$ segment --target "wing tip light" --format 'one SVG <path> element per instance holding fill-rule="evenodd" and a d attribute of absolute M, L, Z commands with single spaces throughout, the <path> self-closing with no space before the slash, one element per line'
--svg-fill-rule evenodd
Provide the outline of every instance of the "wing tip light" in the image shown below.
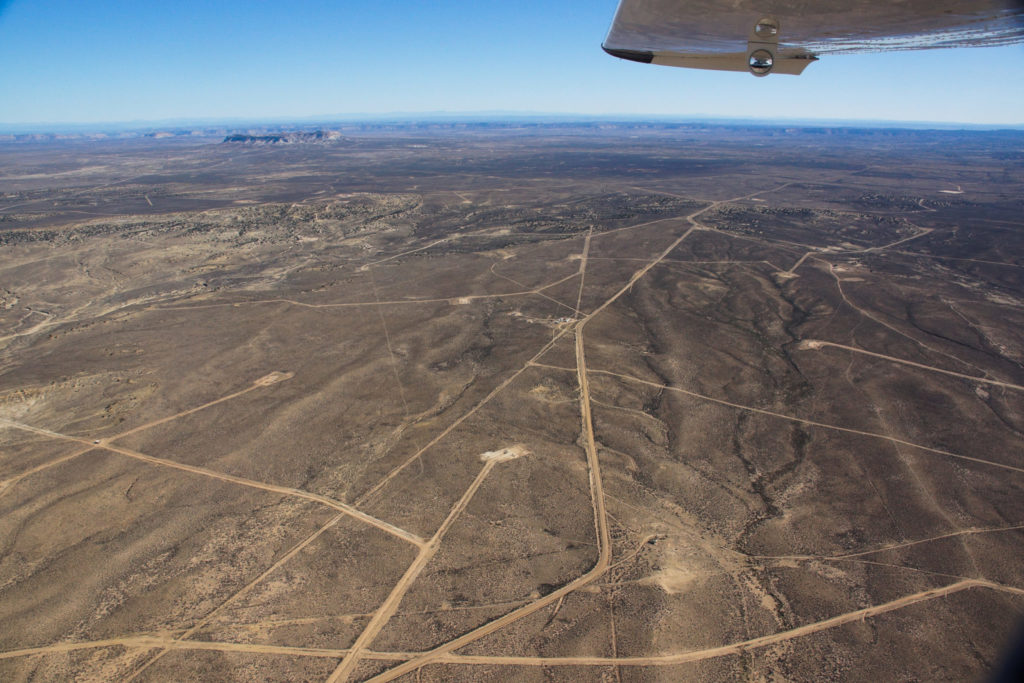
<path fill-rule="evenodd" d="M 610 48 L 603 44 L 602 49 L 609 55 L 625 60 L 648 64 L 652 63 L 654 58 L 654 53 L 650 51 L 645 51 Z"/>

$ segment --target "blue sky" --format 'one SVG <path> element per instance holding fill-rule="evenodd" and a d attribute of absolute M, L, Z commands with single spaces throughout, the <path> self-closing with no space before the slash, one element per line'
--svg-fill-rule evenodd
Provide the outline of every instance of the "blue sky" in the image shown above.
<path fill-rule="evenodd" d="M 82 123 L 193 118 L 275 118 L 415 112 L 523 111 L 597 115 L 640 114 L 782 118 L 822 118 L 1024 124 L 1024 46 L 831 57 L 810 66 L 801 77 L 774 76 L 757 80 L 748 74 L 707 72 L 634 64 L 608 57 L 600 49 L 618 0 L 438 0 L 353 0 L 305 1 L 218 0 L 154 3 L 135 0 L 0 0 L 0 123 Z"/>

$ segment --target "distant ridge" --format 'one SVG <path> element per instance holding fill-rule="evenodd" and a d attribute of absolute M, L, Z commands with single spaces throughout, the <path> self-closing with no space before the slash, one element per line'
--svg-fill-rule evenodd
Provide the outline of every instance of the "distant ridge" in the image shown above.
<path fill-rule="evenodd" d="M 278 144 L 300 144 L 334 142 L 346 141 L 344 137 L 340 132 L 327 130 L 318 130 L 310 132 L 290 132 L 260 135 L 240 134 L 232 134 L 225 137 L 222 144 L 268 145 Z"/>

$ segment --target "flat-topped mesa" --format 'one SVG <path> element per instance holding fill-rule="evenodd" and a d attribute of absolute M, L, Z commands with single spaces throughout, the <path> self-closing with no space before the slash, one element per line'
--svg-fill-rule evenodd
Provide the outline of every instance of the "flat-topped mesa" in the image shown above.
<path fill-rule="evenodd" d="M 338 131 L 323 130 L 305 132 L 297 131 L 258 135 L 248 134 L 232 134 L 225 137 L 221 144 L 271 145 L 278 144 L 307 144 L 347 142 L 346 138 Z"/>

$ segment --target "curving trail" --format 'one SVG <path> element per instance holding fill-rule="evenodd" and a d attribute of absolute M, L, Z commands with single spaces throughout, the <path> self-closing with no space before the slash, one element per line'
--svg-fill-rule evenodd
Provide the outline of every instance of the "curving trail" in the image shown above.
<path fill-rule="evenodd" d="M 716 207 L 788 187 L 793 180 L 771 189 L 709 203 L 685 216 L 659 219 L 595 234 L 592 227 L 585 233 L 578 272 L 533 289 L 491 269 L 492 273 L 523 289 L 514 292 L 429 299 L 314 304 L 285 299 L 161 306 L 176 309 L 280 303 L 311 308 L 377 307 L 389 353 L 391 347 L 382 307 L 423 303 L 464 303 L 495 298 L 534 295 L 546 298 L 572 311 L 577 320 L 558 329 L 539 351 L 422 448 L 386 474 L 351 505 L 307 491 L 268 484 L 144 454 L 112 443 L 116 440 L 196 412 L 290 377 L 282 373 L 273 373 L 236 392 L 197 407 L 153 421 L 114 436 L 94 441 L 38 428 L 0 418 L 1 425 L 83 445 L 82 449 L 0 483 L 0 495 L 23 477 L 93 450 L 103 450 L 141 461 L 239 485 L 316 502 L 335 509 L 339 513 L 295 545 L 277 561 L 186 630 L 162 635 L 139 635 L 95 641 L 55 643 L 51 645 L 0 652 L 0 659 L 63 653 L 92 648 L 119 647 L 161 650 L 130 676 L 132 680 L 169 651 L 196 650 L 315 657 L 341 660 L 328 682 L 346 681 L 362 660 L 392 661 L 399 664 L 371 680 L 388 682 L 430 664 L 533 666 L 666 666 L 721 657 L 762 648 L 966 590 L 981 588 L 1024 597 L 1024 590 L 981 579 L 961 577 L 957 582 L 774 634 L 714 647 L 678 653 L 635 657 L 541 657 L 456 654 L 459 649 L 557 602 L 556 611 L 568 594 L 599 581 L 614 568 L 642 552 L 646 538 L 635 551 L 612 565 L 612 543 L 592 416 L 593 399 L 588 379 L 595 373 L 674 392 L 733 408 L 817 427 L 881 439 L 941 455 L 1024 473 L 1024 469 L 919 445 L 882 434 L 826 424 L 732 402 L 606 370 L 587 369 L 585 334 L 587 324 L 627 292 L 656 265 L 674 262 L 667 257 L 695 230 L 715 230 L 698 223 L 698 217 Z M 402 471 L 479 410 L 532 366 L 577 374 L 581 433 L 588 471 L 598 559 L 588 571 L 539 599 L 510 603 L 515 609 L 427 652 L 378 652 L 368 648 L 399 609 L 401 602 L 440 547 L 445 536 L 502 458 L 484 458 L 484 465 L 430 539 L 422 538 L 356 509 L 390 483 Z M 201 628 L 347 516 L 418 546 L 418 554 L 349 649 L 312 648 L 189 640 Z M 591 243 L 602 236 L 670 221 L 687 222 L 686 229 L 664 251 L 650 259 L 620 259 L 644 263 L 623 286 L 587 315 L 580 309 Z M 752 559 L 807 560 L 843 560 L 964 535 L 1024 529 L 1024 524 L 994 529 L 966 529 L 938 536 L 834 556 L 746 556 Z M 804 348 L 834 347 L 973 381 L 1021 391 L 1024 386 L 958 373 L 831 342 L 806 339 Z M 573 332 L 576 368 L 554 366 L 538 362 L 556 342 Z M 787 272 L 792 275 L 807 259 L 832 254 L 879 252 L 931 233 L 923 227 L 919 233 L 879 247 L 823 253 L 811 245 Z M 544 291 L 579 277 L 576 307 L 549 297 Z M 458 234 L 363 265 L 364 269 L 462 237 Z M 846 303 L 838 275 L 828 264 Z"/>
<path fill-rule="evenodd" d="M 57 458 L 34 467 L 6 480 L 0 482 L 0 497 L 9 490 L 16 484 L 22 480 L 34 474 L 78 457 L 94 449 L 91 447 L 87 447 Z"/>
<path fill-rule="evenodd" d="M 370 680 L 379 681 L 390 681 L 436 660 L 441 656 L 492 633 L 553 603 L 576 589 L 584 586 L 602 575 L 610 564 L 611 546 L 598 460 L 592 426 L 589 403 L 589 385 L 586 380 L 585 361 L 581 329 L 589 317 L 577 324 L 576 344 L 577 362 L 583 361 L 583 369 L 578 373 L 581 380 L 581 416 L 585 440 L 599 551 L 598 560 L 588 572 L 556 590 L 532 602 L 451 641 L 383 673 Z"/>
<path fill-rule="evenodd" d="M 653 382 L 632 376 L 605 370 L 591 370 L 592 373 L 604 375 L 665 390 L 684 394 L 699 399 L 740 410 L 748 411 L 810 426 L 880 439 L 918 449 L 927 452 L 986 465 L 1024 474 L 1024 468 L 986 460 L 926 446 L 883 434 L 828 424 L 732 402 L 680 388 Z M 570 372 L 569 368 L 536 363 L 535 366 Z"/>
<path fill-rule="evenodd" d="M 932 352 L 942 355 L 962 365 L 970 367 L 984 373 L 982 369 L 971 363 L 930 345 L 910 335 L 866 310 L 856 305 L 847 295 L 842 285 L 842 280 L 836 272 L 834 264 L 827 261 L 820 261 L 827 265 L 830 273 L 836 283 L 837 289 L 844 303 L 861 315 L 879 324 L 897 334 Z"/>
<path fill-rule="evenodd" d="M 383 488 L 389 481 L 460 424 L 474 414 L 524 372 L 532 366 L 532 362 L 548 351 L 556 341 L 574 328 L 566 327 L 559 332 L 536 353 L 534 357 L 504 381 L 452 425 L 437 436 L 421 450 L 387 474 L 373 487 L 365 493 L 355 502 L 357 506 Z M 335 517 L 294 546 L 275 563 L 241 589 L 235 593 L 173 642 L 181 644 L 207 624 L 219 613 L 278 569 L 344 517 L 344 513 Z M 549 299 L 542 291 L 578 276 L 577 272 L 537 289 L 531 292 Z M 168 647 L 160 652 L 135 672 L 129 680 L 133 679 L 173 648 Z M 367 650 L 362 656 L 373 659 L 374 654 Z M 213 304 L 211 306 L 235 305 L 233 304 Z M 492 268 L 492 272 L 500 277 L 505 277 L 496 272 Z M 63 436 L 51 433 L 56 439 Z M 444 299 L 440 301 L 451 301 L 451 299 Z"/>
<path fill-rule="evenodd" d="M 180 310 L 201 309 L 282 303 L 304 308 L 323 309 L 390 306 L 397 305 L 409 305 L 429 303 L 446 303 L 451 304 L 468 303 L 473 301 L 535 295 L 577 277 L 579 273 L 574 273 L 537 288 L 491 294 L 476 294 L 454 297 L 414 298 L 393 300 L 326 303 L 315 304 L 286 298 L 259 299 L 203 304 L 189 304 L 157 306 L 157 310 Z"/>
<path fill-rule="evenodd" d="M 555 333 L 551 340 L 544 344 L 538 352 L 521 367 L 511 374 L 483 398 L 443 430 L 428 443 L 390 471 L 372 487 L 365 492 L 355 501 L 355 505 L 360 505 L 380 491 L 406 468 L 418 460 L 426 451 L 439 442 L 487 404 L 521 375 L 534 365 L 534 362 L 550 350 L 556 342 L 571 331 L 573 327 L 566 327 Z"/>
<path fill-rule="evenodd" d="M 740 198 L 713 202 L 685 217 L 690 227 L 658 255 L 633 274 L 629 281 L 593 311 L 584 317 L 572 328 L 575 332 L 576 370 L 580 391 L 581 421 L 587 458 L 599 556 L 597 562 L 589 571 L 558 589 L 528 604 L 425 653 L 416 658 L 382 673 L 369 680 L 381 682 L 393 680 L 432 662 L 513 622 L 528 616 L 562 598 L 573 591 L 590 583 L 604 574 L 609 567 L 611 554 L 611 542 L 599 462 L 593 430 L 588 373 L 586 365 L 583 334 L 586 324 L 627 292 L 643 276 L 662 261 L 699 227 L 698 216 L 724 203 L 752 197 L 766 191 L 759 191 Z M 527 362 L 523 369 L 535 365 L 546 349 Z M 774 190 L 785 187 L 787 183 Z"/>
<path fill-rule="evenodd" d="M 971 262 L 989 265 L 1003 266 L 1017 268 L 1024 268 L 1024 264 L 988 260 L 968 258 L 944 256 L 919 252 L 893 250 L 891 253 L 915 257 L 944 260 Z"/>
<path fill-rule="evenodd" d="M 104 640 L 58 643 L 46 646 L 9 651 L 0 653 L 0 660 L 19 657 L 66 653 L 80 650 L 112 647 L 141 648 L 164 648 L 168 650 L 199 650 L 261 654 L 273 654 L 341 658 L 348 650 L 329 650 L 325 649 L 262 645 L 253 645 L 241 643 L 199 641 L 182 641 L 174 639 L 149 636 L 128 636 Z"/>
<path fill-rule="evenodd" d="M 505 461 L 497 458 L 487 458 L 481 470 L 431 538 L 423 547 L 359 636 L 353 644 L 349 653 L 328 679 L 328 683 L 346 680 L 358 664 L 367 646 L 372 642 L 398 609 L 399 605 L 413 583 L 438 550 L 445 534 L 454 522 L 464 510 L 492 469 L 499 463 Z M 510 459 L 520 456 L 514 454 Z"/>
<path fill-rule="evenodd" d="M 338 514 L 301 541 L 293 546 L 287 553 L 247 584 L 235 592 L 187 630 L 168 644 L 161 645 L 163 649 L 135 670 L 125 683 L 129 683 L 173 649 L 181 649 L 185 647 L 191 637 L 209 623 L 219 614 L 258 585 L 264 580 L 335 525 L 345 518 L 346 514 Z"/>
<path fill-rule="evenodd" d="M 256 389 L 289 379 L 293 377 L 293 373 L 274 372 L 255 380 L 250 386 L 246 388 L 193 408 L 185 410 L 173 415 L 149 422 L 108 438 L 107 442 L 120 439 L 130 435 L 180 418 L 244 395 Z"/>
<path fill-rule="evenodd" d="M 544 293 L 543 290 L 555 285 L 547 285 L 536 291 L 535 294 L 571 311 L 575 314 L 579 314 L 578 310 L 567 304 Z M 490 265 L 489 271 L 495 276 L 506 280 L 520 287 L 527 287 L 524 284 L 495 270 L 497 263 Z"/>
<path fill-rule="evenodd" d="M 179 650 L 188 650 L 317 657 L 322 658 L 341 659 L 349 653 L 350 649 L 336 649 L 210 641 L 188 641 L 169 637 L 138 635 L 91 641 L 72 641 L 56 643 L 51 645 L 0 652 L 0 660 L 34 656 L 68 653 L 83 650 L 116 647 L 148 649 L 162 648 L 166 651 Z M 364 654 L 366 659 L 400 661 L 407 660 L 415 656 L 416 652 L 375 652 L 369 651 Z M 132 676 L 137 676 L 141 669 Z"/>
<path fill-rule="evenodd" d="M 598 657 L 584 656 L 546 657 L 439 654 L 426 663 L 442 663 L 484 665 L 539 666 L 668 666 L 737 654 L 787 641 L 974 588 L 989 589 L 1024 598 L 1024 589 L 980 579 L 964 579 L 948 585 L 918 592 L 881 604 L 852 611 L 785 631 L 720 646 L 671 654 L 634 657 Z M 104 640 L 55 643 L 51 645 L 0 652 L 0 660 L 21 657 L 65 653 L 79 650 L 109 647 L 164 648 L 178 650 L 200 650 L 340 658 L 351 655 L 352 649 L 333 649 L 206 641 L 185 641 L 160 636 L 127 636 Z M 392 673 L 414 662 L 421 653 L 411 652 L 384 652 L 367 650 L 361 654 L 364 659 L 407 662 L 371 680 L 393 680 Z"/>
<path fill-rule="evenodd" d="M 769 646 L 910 606 L 973 588 L 985 588 L 1024 597 L 1024 590 L 978 579 L 966 579 L 949 585 L 916 593 L 882 604 L 853 611 L 786 631 L 722 646 L 675 654 L 637 657 L 608 658 L 604 657 L 540 657 L 447 655 L 437 658 L 435 662 L 444 663 L 531 666 L 668 666 L 732 655 Z"/>
<path fill-rule="evenodd" d="M 265 483 L 149 455 L 113 445 L 106 441 L 93 442 L 83 439 L 25 425 L 0 418 L 0 425 L 6 426 L 65 440 L 91 445 L 91 450 L 105 450 L 145 462 L 252 488 L 313 501 L 331 507 L 415 545 L 421 546 L 425 543 L 422 538 L 362 512 L 351 506 L 334 499 L 298 489 Z"/>
<path fill-rule="evenodd" d="M 578 272 L 580 279 L 578 290 L 578 294 L 575 307 L 576 315 L 580 316 L 582 297 L 584 288 L 586 272 L 591 242 L 593 235 L 593 227 L 591 227 L 586 235 L 583 248 L 580 259 L 580 264 Z"/>
<path fill-rule="evenodd" d="M 782 555 L 778 556 L 760 555 L 750 555 L 749 558 L 754 559 L 789 560 L 825 560 L 854 558 L 918 545 L 951 538 L 956 538 L 971 535 L 1004 532 L 1024 529 L 1024 524 L 992 528 L 971 528 L 916 540 L 875 547 L 870 549 L 848 553 L 833 555 Z"/>
<path fill-rule="evenodd" d="M 907 360 L 838 343 L 813 339 L 806 339 L 801 342 L 800 348 L 804 349 L 813 350 L 823 347 L 831 347 L 878 358 L 892 362 L 965 379 L 976 382 L 998 386 L 1017 391 L 1024 391 L 1024 386 L 951 371 Z"/>
<path fill-rule="evenodd" d="M 425 540 L 416 535 L 376 518 L 340 501 L 321 495 L 297 489 L 269 484 L 213 471 L 143 454 L 119 447 L 101 444 L 101 448 L 129 457 L 153 464 L 164 466 L 240 485 L 304 499 L 323 504 L 417 546 L 422 546 Z"/>

